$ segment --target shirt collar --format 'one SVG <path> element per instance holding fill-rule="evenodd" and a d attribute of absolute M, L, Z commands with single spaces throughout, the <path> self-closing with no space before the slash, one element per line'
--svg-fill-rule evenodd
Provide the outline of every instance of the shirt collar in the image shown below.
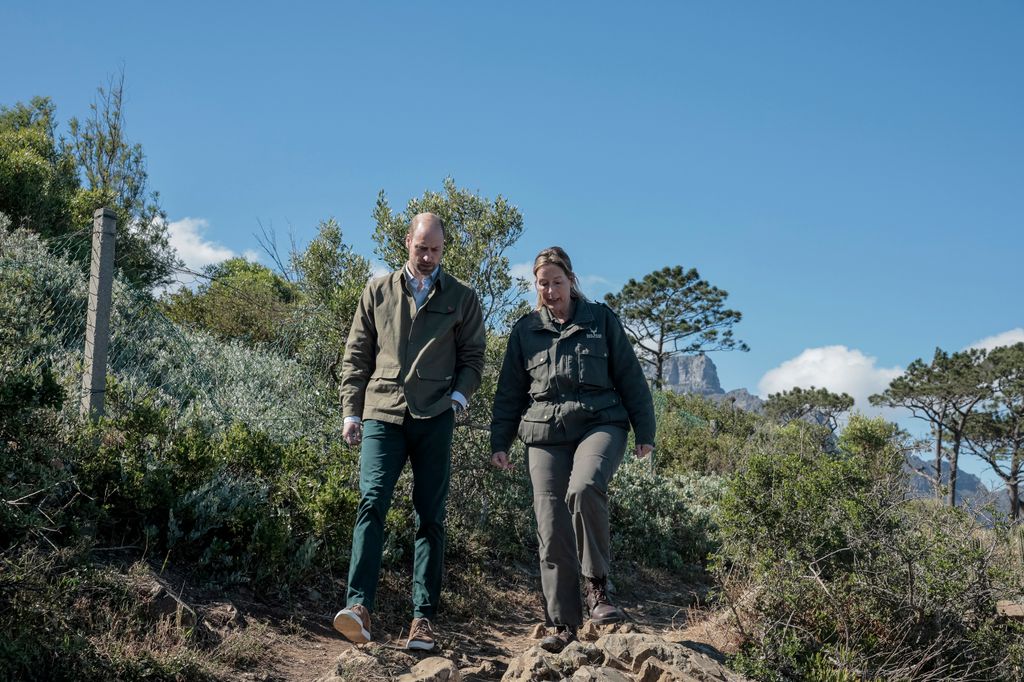
<path fill-rule="evenodd" d="M 408 263 L 406 263 L 403 268 L 407 281 L 411 284 L 414 282 L 418 282 L 420 278 L 417 277 L 409 267 Z M 426 279 L 426 285 L 428 288 L 438 279 L 440 272 L 440 265 L 438 265 Z"/>

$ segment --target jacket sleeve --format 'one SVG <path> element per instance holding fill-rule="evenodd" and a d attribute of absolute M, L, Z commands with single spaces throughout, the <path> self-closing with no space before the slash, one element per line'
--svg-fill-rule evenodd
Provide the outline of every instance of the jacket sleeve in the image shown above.
<path fill-rule="evenodd" d="M 480 303 L 476 294 L 468 289 L 464 304 L 464 314 L 455 335 L 456 350 L 455 363 L 455 377 L 452 388 L 453 392 L 458 390 L 468 401 L 480 385 L 485 362 L 486 336 Z"/>
<path fill-rule="evenodd" d="M 606 309 L 606 333 L 609 345 L 610 372 L 616 390 L 619 394 L 626 409 L 634 432 L 636 443 L 653 445 L 655 441 L 656 424 L 653 401 L 649 386 L 639 362 L 619 319 L 610 309 Z"/>
<path fill-rule="evenodd" d="M 495 392 L 490 433 L 491 452 L 508 451 L 514 440 L 523 413 L 529 400 L 529 377 L 526 371 L 518 334 L 513 330 L 509 338 Z"/>
<path fill-rule="evenodd" d="M 376 329 L 374 315 L 374 295 L 369 283 L 365 288 L 358 304 L 348 335 L 342 366 L 341 397 L 343 417 L 353 416 L 362 417 L 366 389 L 369 379 L 375 368 Z"/>

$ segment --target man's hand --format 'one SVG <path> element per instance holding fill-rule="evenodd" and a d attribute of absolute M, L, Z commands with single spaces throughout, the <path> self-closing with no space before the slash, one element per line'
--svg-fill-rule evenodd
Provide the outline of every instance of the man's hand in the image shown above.
<path fill-rule="evenodd" d="M 491 460 L 491 464 L 497 468 L 507 471 L 513 470 L 513 466 L 506 451 L 500 451 L 492 454 Z"/>
<path fill-rule="evenodd" d="M 362 439 L 362 426 L 361 422 L 349 421 L 344 424 L 343 431 L 343 440 L 350 445 L 358 445 Z"/>
<path fill-rule="evenodd" d="M 638 458 L 644 458 L 648 456 L 654 449 L 653 445 L 647 444 L 641 444 L 636 446 L 635 451 L 635 456 Z"/>

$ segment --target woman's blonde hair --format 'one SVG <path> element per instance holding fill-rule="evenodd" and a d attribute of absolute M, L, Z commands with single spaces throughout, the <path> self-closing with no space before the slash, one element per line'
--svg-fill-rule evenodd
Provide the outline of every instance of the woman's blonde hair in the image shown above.
<path fill-rule="evenodd" d="M 538 270 L 545 265 L 555 265 L 562 269 L 569 281 L 570 287 L 570 297 L 574 299 L 583 299 L 584 297 L 581 291 L 578 278 L 572 269 L 571 261 L 567 253 L 560 246 L 552 246 L 539 252 L 535 259 L 533 267 L 533 273 L 535 277 Z M 536 309 L 540 310 L 543 306 L 543 301 L 540 292 L 538 292 Z"/>

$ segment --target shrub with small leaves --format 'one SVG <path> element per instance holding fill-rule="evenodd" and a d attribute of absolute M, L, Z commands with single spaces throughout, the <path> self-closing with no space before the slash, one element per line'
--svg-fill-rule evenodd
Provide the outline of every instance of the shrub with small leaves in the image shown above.
<path fill-rule="evenodd" d="M 715 557 L 714 569 L 749 641 L 734 663 L 743 671 L 759 679 L 939 679 L 976 680 L 1019 679 L 1022 663 L 1021 628 L 997 618 L 995 601 L 1021 592 L 1020 566 L 1010 562 L 1006 534 L 983 528 L 965 510 L 909 498 L 903 468 L 905 447 L 901 433 L 889 423 L 853 415 L 834 450 L 823 450 L 814 433 L 801 437 L 808 425 L 795 422 L 775 432 L 774 447 L 766 430 L 759 447 L 729 483 L 716 517 L 723 545 Z"/>
<path fill-rule="evenodd" d="M 649 461 L 627 457 L 613 479 L 609 489 L 611 534 L 614 554 L 620 559 L 628 559 L 644 565 L 678 570 L 703 566 L 708 554 L 714 547 L 714 535 L 710 512 L 723 488 L 721 478 L 692 475 L 667 476 L 651 473 Z"/>

